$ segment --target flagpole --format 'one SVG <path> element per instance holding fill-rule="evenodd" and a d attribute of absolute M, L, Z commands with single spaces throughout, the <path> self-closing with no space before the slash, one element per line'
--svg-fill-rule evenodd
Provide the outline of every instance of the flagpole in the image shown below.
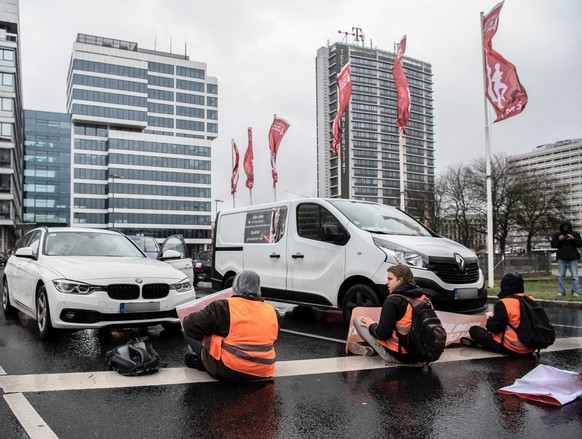
<path fill-rule="evenodd" d="M 231 139 L 231 169 L 234 169 L 234 139 Z M 235 195 L 235 193 L 232 194 L 233 200 L 233 208 L 236 208 Z"/>
<path fill-rule="evenodd" d="M 487 206 L 487 246 L 488 288 L 494 288 L 494 250 L 493 227 L 493 213 L 492 190 L 491 150 L 490 137 L 490 125 L 486 95 L 487 91 L 486 64 L 486 60 L 484 42 L 483 25 L 484 13 L 480 12 L 480 20 L 482 51 L 483 77 L 484 92 L 483 94 L 484 102 L 484 108 L 485 124 L 484 128 L 485 138 L 485 152 L 486 174 Z"/>
<path fill-rule="evenodd" d="M 403 134 L 401 130 L 399 130 L 399 155 L 400 177 L 400 209 L 405 212 L 404 179 L 404 138 Z"/>

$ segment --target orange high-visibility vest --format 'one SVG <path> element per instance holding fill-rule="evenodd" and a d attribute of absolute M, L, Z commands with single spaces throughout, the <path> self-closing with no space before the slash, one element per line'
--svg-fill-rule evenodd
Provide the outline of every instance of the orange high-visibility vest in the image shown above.
<path fill-rule="evenodd" d="M 520 309 L 520 300 L 515 298 L 508 298 L 510 297 L 501 299 L 506 309 L 509 320 L 509 324 L 507 325 L 504 333 L 492 334 L 495 341 L 502 344 L 507 348 L 515 352 L 522 354 L 526 354 L 534 352 L 536 350 L 526 346 L 519 340 L 516 332 L 508 325 L 512 325 L 515 329 L 519 326 L 521 314 Z M 524 293 L 514 295 L 523 297 Z"/>
<path fill-rule="evenodd" d="M 409 333 L 412 325 L 412 316 L 413 312 L 412 307 L 407 301 L 407 306 L 406 311 L 404 315 L 401 319 L 396 322 L 395 327 L 389 339 L 387 340 L 378 340 L 380 344 L 381 344 L 393 352 L 400 352 L 402 354 L 408 354 L 405 348 L 401 346 L 399 351 L 399 340 L 398 335 L 405 335 Z M 425 295 L 413 299 L 416 300 L 423 301 L 427 299 Z"/>
<path fill-rule="evenodd" d="M 209 354 L 217 360 L 221 360 L 224 365 L 235 371 L 259 377 L 270 377 L 274 375 L 276 356 L 274 346 L 278 333 L 278 321 L 276 312 L 273 306 L 263 302 L 237 297 L 227 298 L 230 316 L 230 326 L 228 336 L 224 338 L 217 335 L 205 336 L 204 345 Z"/>

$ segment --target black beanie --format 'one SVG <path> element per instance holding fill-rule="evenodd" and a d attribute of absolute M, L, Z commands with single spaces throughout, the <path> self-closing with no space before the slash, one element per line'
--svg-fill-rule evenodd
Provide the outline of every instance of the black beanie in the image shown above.
<path fill-rule="evenodd" d="M 517 272 L 510 272 L 505 274 L 501 281 L 500 286 L 500 294 L 511 294 L 524 293 L 524 282 L 522 276 Z"/>

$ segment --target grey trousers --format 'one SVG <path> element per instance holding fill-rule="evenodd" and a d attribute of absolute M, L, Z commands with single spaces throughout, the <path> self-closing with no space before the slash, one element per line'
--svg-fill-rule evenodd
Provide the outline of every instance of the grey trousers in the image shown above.
<path fill-rule="evenodd" d="M 378 339 L 377 339 L 371 335 L 368 328 L 361 325 L 359 317 L 354 320 L 354 326 L 358 334 L 379 354 L 379 356 L 387 362 L 393 363 L 404 364 L 403 362 L 394 357 L 391 353 L 386 347 L 379 343 Z"/>

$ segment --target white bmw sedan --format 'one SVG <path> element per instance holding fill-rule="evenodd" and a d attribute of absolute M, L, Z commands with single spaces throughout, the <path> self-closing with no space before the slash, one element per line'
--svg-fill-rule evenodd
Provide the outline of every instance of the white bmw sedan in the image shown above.
<path fill-rule="evenodd" d="M 162 323 L 178 323 L 175 306 L 196 298 L 191 280 L 182 272 L 165 262 L 150 259 L 126 236 L 118 232 L 106 230 L 82 228 L 52 228 L 40 227 L 30 231 L 20 240 L 4 271 L 1 295 L 4 314 L 14 314 L 20 311 L 36 320 L 41 338 L 47 338 L 64 329 L 71 330 L 112 326 L 135 326 Z"/>

